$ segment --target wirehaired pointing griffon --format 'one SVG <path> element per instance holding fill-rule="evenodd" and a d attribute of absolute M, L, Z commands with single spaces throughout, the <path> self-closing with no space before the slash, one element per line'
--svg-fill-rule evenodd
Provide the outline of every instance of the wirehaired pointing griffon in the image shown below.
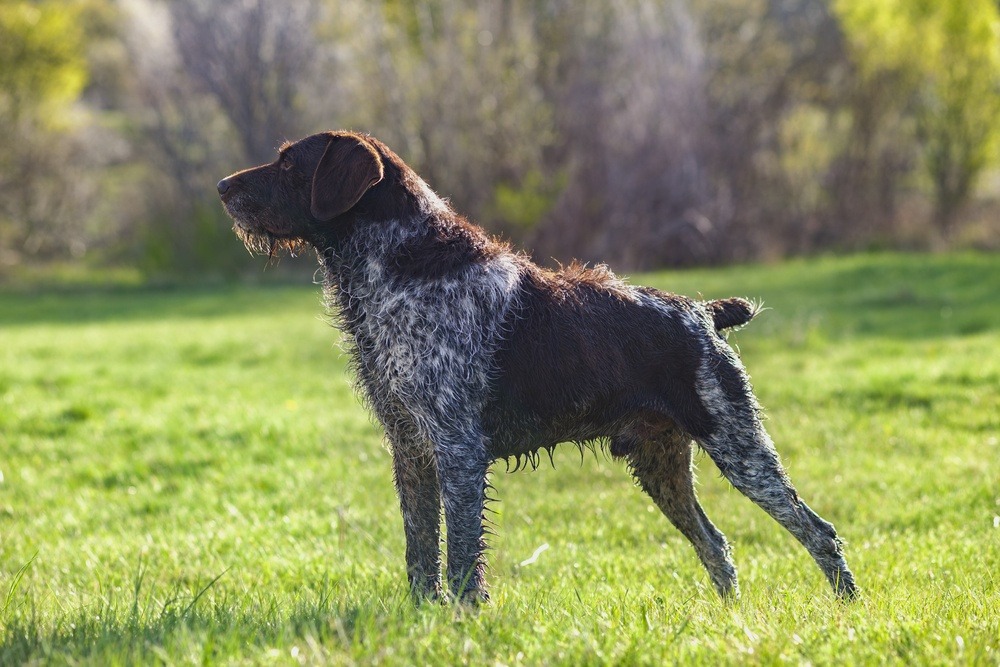
<path fill-rule="evenodd" d="M 461 217 L 389 148 L 369 135 L 327 131 L 281 147 L 276 161 L 236 173 L 218 182 L 218 191 L 237 232 L 249 249 L 268 253 L 314 247 L 321 263 L 330 308 L 348 340 L 359 389 L 385 429 L 392 451 L 395 481 L 403 516 L 409 584 L 417 596 L 442 594 L 439 536 L 442 507 L 447 531 L 447 584 L 454 597 L 473 602 L 488 599 L 484 574 L 484 506 L 489 466 L 498 459 L 538 460 L 538 452 L 564 442 L 606 444 L 612 456 L 625 459 L 639 485 L 691 543 L 723 598 L 739 592 L 728 541 L 702 511 L 692 484 L 692 445 L 697 442 L 732 484 L 802 542 L 840 597 L 853 597 L 857 591 L 835 529 L 807 506 L 794 489 L 764 428 L 746 371 L 719 331 L 749 322 L 757 310 L 742 298 L 703 302 L 622 281 L 606 268 L 574 265 L 558 272 L 543 269 Z"/>

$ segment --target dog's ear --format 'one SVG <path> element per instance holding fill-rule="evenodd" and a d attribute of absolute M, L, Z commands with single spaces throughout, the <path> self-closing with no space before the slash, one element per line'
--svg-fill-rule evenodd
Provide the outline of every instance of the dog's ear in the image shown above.
<path fill-rule="evenodd" d="M 384 175 L 384 168 L 381 158 L 373 147 L 361 138 L 348 136 L 333 136 L 330 141 L 313 175 L 311 197 L 311 214 L 320 221 L 328 221 L 347 211 L 355 205 L 369 188 L 381 181 Z"/>

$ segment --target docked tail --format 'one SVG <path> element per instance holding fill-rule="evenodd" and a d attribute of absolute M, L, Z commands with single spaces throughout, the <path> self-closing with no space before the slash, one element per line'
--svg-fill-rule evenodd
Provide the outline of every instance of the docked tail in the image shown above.
<path fill-rule="evenodd" d="M 716 330 L 720 332 L 727 329 L 744 325 L 751 321 L 761 310 L 760 306 L 742 298 L 734 297 L 726 299 L 704 302 L 712 316 Z"/>

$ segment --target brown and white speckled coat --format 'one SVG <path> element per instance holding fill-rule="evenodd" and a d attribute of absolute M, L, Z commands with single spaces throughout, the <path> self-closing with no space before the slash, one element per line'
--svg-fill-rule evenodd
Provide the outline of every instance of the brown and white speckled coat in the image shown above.
<path fill-rule="evenodd" d="M 361 394 L 387 430 L 406 533 L 406 561 L 411 587 L 417 594 L 440 594 L 440 522 L 442 506 L 448 533 L 446 573 L 451 592 L 464 600 L 485 599 L 483 521 L 489 465 L 499 458 L 537 463 L 538 452 L 562 442 L 606 444 L 612 456 L 626 458 L 638 483 L 692 544 L 722 596 L 737 593 L 736 573 L 726 540 L 704 514 L 695 496 L 691 463 L 692 443 L 702 446 L 732 483 L 798 538 L 816 560 L 838 594 L 852 597 L 856 589 L 836 532 L 797 496 L 762 424 L 748 376 L 719 330 L 749 322 L 757 310 L 743 299 L 702 302 L 623 282 L 604 267 L 589 269 L 574 265 L 556 273 L 541 268 L 459 216 L 386 146 L 368 135 L 331 131 L 282 146 L 276 162 L 233 174 L 219 183 L 220 196 L 248 247 L 272 253 L 281 248 L 314 247 L 320 258 L 330 310 L 347 337 Z"/>

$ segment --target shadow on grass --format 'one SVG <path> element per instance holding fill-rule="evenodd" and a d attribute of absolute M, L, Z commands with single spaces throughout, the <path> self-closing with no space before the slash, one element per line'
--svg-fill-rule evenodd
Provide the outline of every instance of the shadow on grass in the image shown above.
<path fill-rule="evenodd" d="M 388 627 L 398 625 L 400 619 L 421 613 L 406 594 L 374 596 L 367 602 L 336 598 L 336 586 L 326 581 L 306 598 L 285 602 L 249 593 L 238 600 L 220 599 L 207 604 L 200 599 L 218 578 L 196 594 L 154 602 L 150 596 L 140 604 L 137 599 L 123 606 L 109 598 L 65 616 L 52 627 L 37 618 L 31 612 L 5 626 L 0 637 L 0 664 L 56 663 L 143 664 L 158 660 L 168 664 L 199 658 L 203 664 L 256 653 L 272 659 L 282 656 L 287 660 L 289 647 L 311 642 L 320 645 L 327 652 L 352 654 L 371 651 L 370 639 L 385 633 Z"/>
<path fill-rule="evenodd" d="M 818 327 L 827 339 L 872 337 L 911 340 L 941 337 L 973 335 L 1000 328 L 1000 310 L 995 307 L 995 296 L 1000 289 L 1000 258 L 993 254 L 963 253 L 936 255 L 891 253 L 840 257 L 825 257 L 795 260 L 773 266 L 731 267 L 714 271 L 697 271 L 690 274 L 654 274 L 648 277 L 655 286 L 669 290 L 705 290 L 705 297 L 715 298 L 737 294 L 761 300 L 768 309 L 750 329 L 774 336 L 802 326 Z"/>
<path fill-rule="evenodd" d="M 798 292 L 803 300 L 813 299 L 824 304 L 831 313 L 831 325 L 861 336 L 872 335 L 899 338 L 921 338 L 954 335 L 972 335 L 1000 328 L 1000 312 L 995 307 L 995 295 L 1000 288 L 1000 262 L 994 255 L 964 255 L 924 256 L 895 255 L 853 258 L 820 266 L 820 270 L 804 275 L 797 286 L 788 286 L 790 290 Z"/>
<path fill-rule="evenodd" d="M 937 255 L 889 253 L 801 259 L 772 266 L 739 266 L 714 269 L 639 275 L 632 278 L 634 284 L 648 284 L 670 291 L 710 297 L 741 295 L 761 300 L 772 310 L 761 317 L 779 330 L 817 316 L 829 336 L 871 336 L 909 339 L 974 334 L 1000 327 L 1000 309 L 994 308 L 995 296 L 1000 290 L 1000 261 L 995 254 L 967 253 Z M 179 318 L 207 319 L 266 312 L 320 313 L 320 288 L 302 276 L 280 276 L 267 284 L 193 283 L 165 286 L 125 286 L 75 290 L 55 289 L 0 291 L 0 325 L 51 323 L 69 324 L 119 320 L 128 321 Z"/>
<path fill-rule="evenodd" d="M 309 308 L 319 313 L 321 298 L 321 288 L 308 282 L 252 286 L 231 284 L 208 286 L 110 288 L 78 292 L 50 291 L 35 293 L 0 293 L 0 325 L 8 326 L 46 324 L 82 324 L 112 321 L 134 321 L 172 319 L 215 319 L 262 312 L 274 314 L 287 310 L 302 312 Z"/>

